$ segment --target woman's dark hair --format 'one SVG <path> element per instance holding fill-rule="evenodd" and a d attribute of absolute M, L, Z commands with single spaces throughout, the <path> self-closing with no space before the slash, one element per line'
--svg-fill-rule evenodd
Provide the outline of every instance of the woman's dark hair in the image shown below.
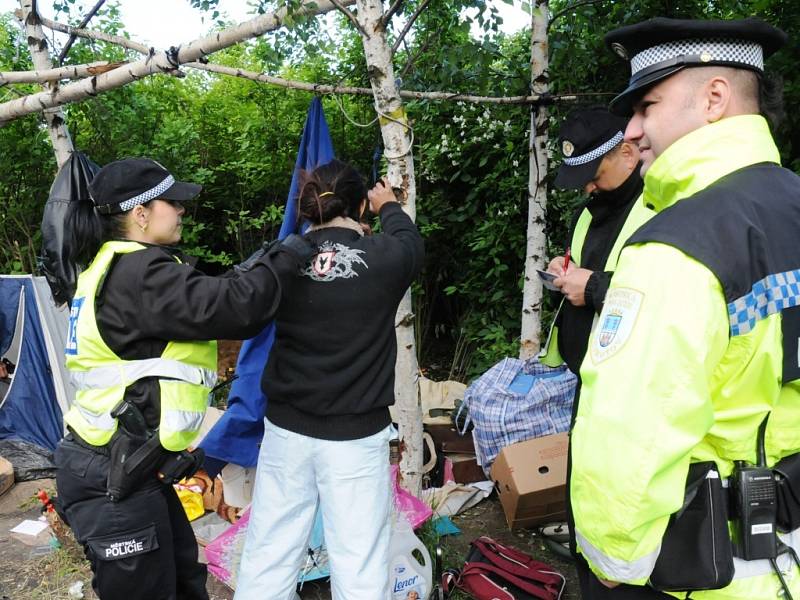
<path fill-rule="evenodd" d="M 359 220 L 361 203 L 366 197 L 366 188 L 361 174 L 351 165 L 334 159 L 330 162 L 315 168 L 312 172 L 300 171 L 300 189 L 297 200 L 298 212 L 298 221 L 307 220 L 315 224 L 320 224 L 341 216 Z"/>
<path fill-rule="evenodd" d="M 100 215 L 95 211 L 93 202 L 89 198 L 74 203 L 71 211 L 67 216 L 65 231 L 72 237 L 71 244 L 72 252 L 69 258 L 70 262 L 83 268 L 91 262 L 104 242 L 114 239 L 124 239 L 126 234 L 126 218 L 127 212 L 109 215 Z"/>

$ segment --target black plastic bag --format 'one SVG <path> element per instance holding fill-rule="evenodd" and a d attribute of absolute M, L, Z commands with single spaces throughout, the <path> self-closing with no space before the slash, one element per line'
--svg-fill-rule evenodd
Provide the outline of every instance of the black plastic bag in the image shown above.
<path fill-rule="evenodd" d="M 730 584 L 734 575 L 733 550 L 728 527 L 728 502 L 716 464 L 712 461 L 690 464 L 683 508 L 673 515 L 662 540 L 661 550 L 650 578 L 649 584 L 659 591 L 680 591 L 720 589 Z"/>
<path fill-rule="evenodd" d="M 53 453 L 46 449 L 32 443 L 17 439 L 1 439 L 0 444 L 0 455 L 11 463 L 13 468 L 15 481 L 18 482 L 55 477 L 56 469 L 53 463 Z"/>
<path fill-rule="evenodd" d="M 79 273 L 74 264 L 74 256 L 79 244 L 72 234 L 69 226 L 81 202 L 89 203 L 83 207 L 91 206 L 88 185 L 100 167 L 81 152 L 75 151 L 59 171 L 51 187 L 48 199 L 44 209 L 41 227 L 42 235 L 42 249 L 39 265 L 40 270 L 47 280 L 57 305 L 70 302 L 74 294 Z"/>

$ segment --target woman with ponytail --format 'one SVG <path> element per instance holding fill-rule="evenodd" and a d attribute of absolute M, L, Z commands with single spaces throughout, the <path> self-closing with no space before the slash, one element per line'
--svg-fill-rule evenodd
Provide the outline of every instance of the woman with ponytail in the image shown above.
<path fill-rule="evenodd" d="M 259 457 L 253 502 L 235 600 L 294 600 L 299 571 L 308 558 L 307 545 L 317 507 L 321 510 L 334 600 L 383 600 L 389 597 L 389 551 L 391 492 L 388 443 L 393 434 L 388 406 L 394 403 L 394 373 L 396 354 L 395 316 L 400 300 L 421 268 L 424 255 L 422 238 L 412 220 L 405 214 L 385 178 L 368 192 L 358 171 L 343 162 L 333 161 L 303 175 L 298 201 L 298 218 L 312 223 L 306 236 L 316 248 L 316 255 L 299 277 L 286 284 L 276 316 L 276 337 L 262 379 L 262 388 L 268 400 L 263 441 Z M 371 211 L 380 217 L 382 233 L 366 237 L 361 221 L 369 201 Z"/>
<path fill-rule="evenodd" d="M 99 171 L 89 186 L 93 204 L 86 203 L 72 215 L 69 225 L 77 245 L 71 257 L 82 269 L 71 304 L 70 325 L 66 350 L 67 366 L 77 390 L 75 401 L 65 416 L 68 433 L 56 449 L 58 508 L 84 549 L 93 571 L 93 588 L 101 600 L 206 600 L 206 566 L 199 564 L 196 540 L 171 482 L 192 473 L 202 461 L 202 451 L 186 451 L 197 438 L 211 388 L 216 384 L 216 338 L 243 339 L 258 334 L 275 313 L 283 284 L 292 280 L 314 252 L 298 235 L 253 257 L 226 276 L 212 278 L 191 267 L 191 260 L 174 246 L 180 242 L 184 204 L 195 198 L 202 186 L 176 181 L 166 169 L 151 159 L 136 158 L 113 162 Z"/>

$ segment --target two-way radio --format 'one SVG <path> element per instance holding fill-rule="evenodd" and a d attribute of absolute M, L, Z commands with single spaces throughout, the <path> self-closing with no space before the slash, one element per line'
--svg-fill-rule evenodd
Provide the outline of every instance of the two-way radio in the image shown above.
<path fill-rule="evenodd" d="M 765 435 L 769 412 L 760 424 L 757 437 L 757 465 L 751 465 L 743 461 L 734 461 L 734 469 L 730 478 L 731 505 L 733 517 L 732 532 L 734 556 L 746 560 L 765 559 L 769 561 L 782 587 L 785 600 L 793 600 L 790 590 L 777 563 L 777 556 L 788 552 L 796 565 L 800 568 L 800 560 L 793 548 L 782 543 L 777 534 L 776 524 L 777 514 L 777 488 L 774 473 L 766 466 Z"/>
<path fill-rule="evenodd" d="M 778 554 L 776 530 L 777 506 L 777 491 L 775 479 L 771 469 L 767 468 L 764 446 L 764 440 L 767 418 L 759 426 L 757 442 L 757 465 L 750 465 L 743 461 L 735 461 L 733 471 L 729 481 L 733 504 L 733 514 L 737 517 L 733 522 L 732 534 L 735 556 L 745 560 L 774 559 Z"/>

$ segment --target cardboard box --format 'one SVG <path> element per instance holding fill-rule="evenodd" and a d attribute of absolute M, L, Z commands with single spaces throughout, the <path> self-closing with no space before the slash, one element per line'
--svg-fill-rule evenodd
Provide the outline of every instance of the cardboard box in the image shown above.
<path fill-rule="evenodd" d="M 502 449 L 491 467 L 491 476 L 497 490 L 510 529 L 533 526 L 552 521 L 564 520 L 566 516 L 565 502 L 568 443 L 568 434 L 562 433 L 534 439 L 514 444 Z"/>
<path fill-rule="evenodd" d="M 4 494 L 8 490 L 14 485 L 14 476 L 12 463 L 0 456 L 0 495 Z"/>

